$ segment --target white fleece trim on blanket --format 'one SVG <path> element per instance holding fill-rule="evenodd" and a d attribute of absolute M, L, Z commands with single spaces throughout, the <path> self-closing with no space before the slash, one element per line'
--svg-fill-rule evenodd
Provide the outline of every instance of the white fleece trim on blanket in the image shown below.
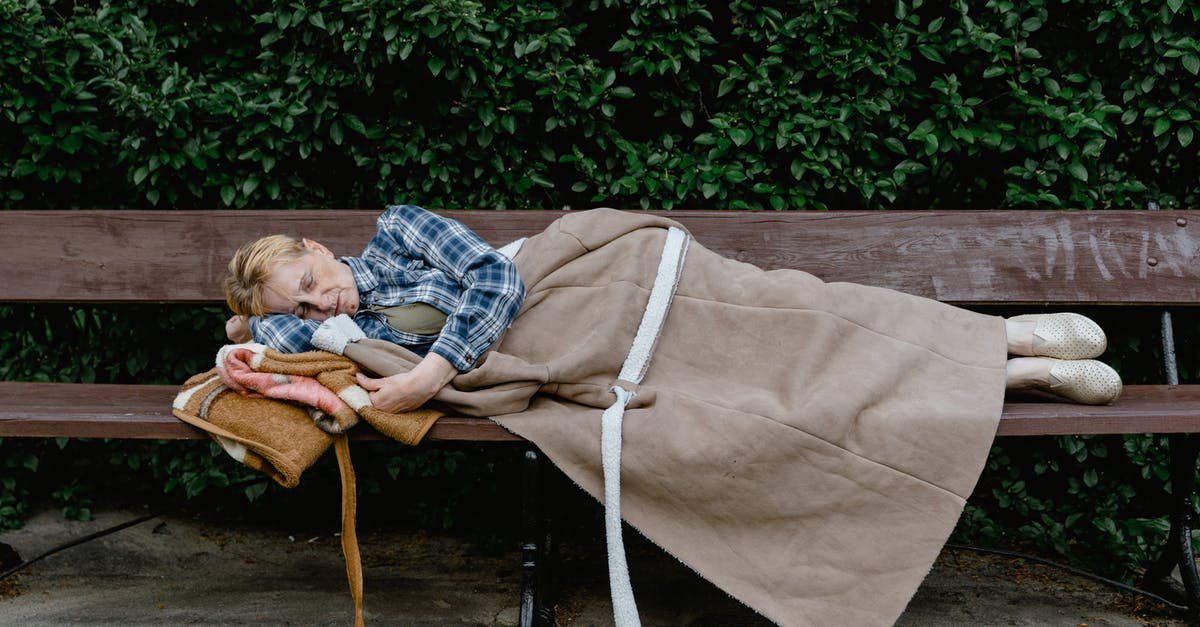
<path fill-rule="evenodd" d="M 216 434 L 211 434 L 223 449 L 232 457 L 239 462 L 244 463 L 247 448 L 242 444 L 236 441 Z M 178 393 L 173 402 L 173 409 L 183 411 L 195 393 L 220 377 L 214 376 L 202 382 Z M 223 355 L 226 349 L 248 347 L 253 350 L 253 345 L 229 345 L 221 349 L 218 354 L 218 363 L 223 365 Z"/>
<path fill-rule="evenodd" d="M 180 410 L 184 410 L 191 397 L 199 390 L 219 377 L 215 375 L 207 379 L 194 386 L 183 390 L 178 393 L 173 402 L 173 409 Z"/>
<path fill-rule="evenodd" d="M 246 454 L 248 450 L 245 445 L 235 440 L 216 434 L 211 435 L 225 451 L 228 454 L 234 459 L 240 463 L 245 463 Z"/>
<path fill-rule="evenodd" d="M 623 543 L 620 508 L 620 474 L 623 414 L 634 393 L 625 389 L 618 383 L 611 388 L 618 399 L 602 414 L 601 435 L 601 459 L 604 482 L 606 538 L 611 596 L 616 627 L 631 627 L 641 625 L 630 581 L 626 556 Z M 675 227 L 670 227 L 664 244 L 662 256 L 648 302 L 638 329 L 618 378 L 634 384 L 640 383 L 647 369 L 652 352 L 674 295 L 685 256 L 689 239 L 685 232 Z"/>
<path fill-rule="evenodd" d="M 350 385 L 337 392 L 338 396 L 357 412 L 370 404 L 369 393 L 363 388 L 357 385 Z"/>
<path fill-rule="evenodd" d="M 221 368 L 225 367 L 229 353 L 238 349 L 246 349 L 251 350 L 255 354 L 250 363 L 251 367 L 257 370 L 263 360 L 265 352 L 268 347 L 260 343 L 249 342 L 251 343 L 231 344 L 222 346 L 217 353 L 215 363 L 216 367 Z"/>

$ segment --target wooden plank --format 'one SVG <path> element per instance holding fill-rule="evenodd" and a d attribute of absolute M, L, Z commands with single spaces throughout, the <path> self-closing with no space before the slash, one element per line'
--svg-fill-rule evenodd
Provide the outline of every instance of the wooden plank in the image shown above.
<path fill-rule="evenodd" d="M 1108 406 L 1091 406 L 1060 402 L 1022 402 L 1025 398 L 1017 397 L 1006 403 L 997 434 L 1001 436 L 1148 433 L 1200 433 L 1200 384 L 1186 385 L 1126 385 L 1118 402 Z"/>
<path fill-rule="evenodd" d="M 0 382 L 0 437 L 53 437 L 153 439 L 204 439 L 208 437 L 203 431 L 179 420 L 172 413 L 172 402 L 180 387 L 169 385 L 136 385 Z M 446 417 L 439 420 L 426 436 L 426 441 L 524 442 L 489 419 L 458 417 Z M 368 426 L 362 424 L 351 431 L 351 438 L 357 440 L 384 438 Z"/>
<path fill-rule="evenodd" d="M 831 281 L 849 281 L 877 285 L 959 304 L 1014 303 L 1048 305 L 1080 303 L 1182 305 L 1200 304 L 1200 223 L 1187 211 L 1012 211 L 761 212 L 675 211 L 666 214 L 686 224 L 699 241 L 720 254 L 768 268 L 800 268 Z M 0 232 L 6 236 L 0 255 L 0 302 L 221 302 L 220 281 L 231 253 L 243 242 L 268 233 L 284 232 L 317 238 L 339 254 L 356 254 L 373 233 L 377 210 L 278 210 L 266 211 L 0 211 Z M 556 211 L 450 211 L 496 245 L 537 232 L 562 214 Z"/>
<path fill-rule="evenodd" d="M 207 437 L 203 432 L 173 417 L 170 404 L 179 387 L 130 385 L 0 382 L 0 437 L 66 437 L 168 439 L 201 439 Z M 1058 402 L 1006 402 L 997 436 L 1013 436 L 1136 433 L 1200 433 L 1200 385 L 1127 385 L 1120 401 L 1110 406 L 1089 406 Z M 519 442 L 524 441 L 486 418 L 444 417 L 428 434 L 427 441 Z M 352 432 L 353 439 L 378 439 L 383 437 L 369 428 L 357 427 Z"/>

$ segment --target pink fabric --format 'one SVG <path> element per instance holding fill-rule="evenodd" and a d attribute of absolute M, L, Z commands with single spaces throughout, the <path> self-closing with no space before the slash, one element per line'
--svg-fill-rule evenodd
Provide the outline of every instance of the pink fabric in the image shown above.
<path fill-rule="evenodd" d="M 227 353 L 225 363 L 216 369 L 223 383 L 244 396 L 253 397 L 257 396 L 275 399 L 292 401 L 317 408 L 331 415 L 353 410 L 335 393 L 312 377 L 261 372 L 255 370 L 251 363 L 257 353 L 249 349 L 242 348 L 232 350 Z"/>

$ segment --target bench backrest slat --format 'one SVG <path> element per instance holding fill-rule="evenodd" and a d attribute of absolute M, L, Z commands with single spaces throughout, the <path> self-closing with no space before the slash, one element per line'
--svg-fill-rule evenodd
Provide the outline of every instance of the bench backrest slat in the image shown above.
<path fill-rule="evenodd" d="M 674 211 L 666 214 L 684 223 L 701 243 L 721 254 L 767 268 L 801 268 L 830 281 L 850 281 L 892 288 L 953 303 L 1096 304 L 1194 305 L 1200 302 L 1200 217 L 1185 211 L 756 212 Z M 340 254 L 356 254 L 371 236 L 378 210 L 317 211 L 245 211 L 0 211 L 0 233 L 11 234 L 0 249 L 0 302 L 163 302 L 208 303 L 222 301 L 219 283 L 230 255 L 241 244 L 260 235 L 280 232 L 312 237 Z M 557 211 L 449 211 L 496 245 L 537 232 L 562 214 Z"/>

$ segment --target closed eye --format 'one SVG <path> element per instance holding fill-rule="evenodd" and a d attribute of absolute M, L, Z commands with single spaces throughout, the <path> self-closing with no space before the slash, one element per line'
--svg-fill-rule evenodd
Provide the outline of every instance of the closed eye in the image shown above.
<path fill-rule="evenodd" d="M 315 282 L 313 276 L 311 268 L 302 275 L 299 286 L 301 294 L 308 294 L 311 290 Z M 296 307 L 294 313 L 297 317 L 304 318 L 308 311 L 308 305 L 304 303 L 299 303 Z"/>

